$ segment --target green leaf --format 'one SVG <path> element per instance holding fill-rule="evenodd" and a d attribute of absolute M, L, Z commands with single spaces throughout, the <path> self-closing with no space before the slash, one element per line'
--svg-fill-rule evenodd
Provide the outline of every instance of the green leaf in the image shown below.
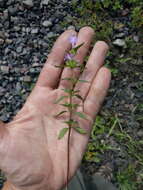
<path fill-rule="evenodd" d="M 68 132 L 69 128 L 63 128 L 60 132 L 60 133 L 58 137 L 59 140 L 63 138 L 67 132 Z"/>
<path fill-rule="evenodd" d="M 77 126 L 78 122 L 77 121 L 70 119 L 72 120 L 64 121 L 64 123 L 65 123 L 72 126 L 72 125 L 76 124 Z"/>
<path fill-rule="evenodd" d="M 62 111 L 56 115 L 54 116 L 57 117 L 63 114 L 64 113 L 68 112 L 66 111 Z"/>
<path fill-rule="evenodd" d="M 75 129 L 78 133 L 83 134 L 87 134 L 87 133 L 83 128 L 77 127 L 73 127 L 73 129 Z"/>
<path fill-rule="evenodd" d="M 85 100 L 78 94 L 73 95 L 75 96 L 79 99 L 83 101 Z"/>
<path fill-rule="evenodd" d="M 54 66 L 57 68 L 64 68 L 64 66 L 58 65 L 60 66 L 56 65 Z"/>
<path fill-rule="evenodd" d="M 61 80 L 66 80 L 71 81 L 74 85 L 78 80 L 76 78 L 64 78 Z"/>
<path fill-rule="evenodd" d="M 70 53 L 74 54 L 75 55 L 77 53 L 78 49 L 84 45 L 84 43 L 81 44 L 71 50 Z"/>
<path fill-rule="evenodd" d="M 63 91 L 69 94 L 72 94 L 73 90 L 71 89 L 62 89 Z"/>
<path fill-rule="evenodd" d="M 88 120 L 85 114 L 84 114 L 80 112 L 75 112 L 75 114 L 79 116 L 79 117 L 83 119 Z"/>
<path fill-rule="evenodd" d="M 89 81 L 83 80 L 77 80 L 80 82 L 89 83 Z"/>
<path fill-rule="evenodd" d="M 66 98 L 68 98 L 68 96 L 62 96 L 53 103 L 56 104 L 57 104 L 61 101 Z"/>
<path fill-rule="evenodd" d="M 71 80 L 71 78 L 62 78 L 62 80 Z"/>
<path fill-rule="evenodd" d="M 75 109 L 80 105 L 76 104 L 65 103 L 63 104 L 59 104 L 65 107 L 67 107 L 73 109 Z"/>
<path fill-rule="evenodd" d="M 65 67 L 68 67 L 72 69 L 76 68 L 78 64 L 75 60 L 68 60 L 65 65 Z"/>

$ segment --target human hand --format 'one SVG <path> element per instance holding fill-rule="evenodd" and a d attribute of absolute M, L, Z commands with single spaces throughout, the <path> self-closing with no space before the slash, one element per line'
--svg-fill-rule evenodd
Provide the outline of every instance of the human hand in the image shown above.
<path fill-rule="evenodd" d="M 67 125 L 62 122 L 68 119 L 68 115 L 58 118 L 54 117 L 64 108 L 59 105 L 53 103 L 64 94 L 63 88 L 68 88 L 69 82 L 61 79 L 71 76 L 71 71 L 65 67 L 63 70 L 54 66 L 64 64 L 64 59 L 66 52 L 70 50 L 71 45 L 68 39 L 73 35 L 77 35 L 78 39 L 77 45 L 84 42 L 84 45 L 79 49 L 75 58 L 80 64 L 83 64 L 84 59 L 89 50 L 92 38 L 94 34 L 93 30 L 89 27 L 85 27 L 80 30 L 78 34 L 75 31 L 69 30 L 65 32 L 59 37 L 54 46 L 48 59 L 41 72 L 35 87 L 21 110 L 16 116 L 13 121 L 7 124 L 0 124 L 0 167 L 5 173 L 10 184 L 9 189 L 16 190 L 59 190 L 66 184 L 67 166 L 67 134 L 62 140 L 58 140 L 59 131 Z M 75 173 L 80 164 L 83 155 L 92 129 L 92 124 L 97 114 L 107 92 L 109 85 L 111 76 L 109 70 L 103 66 L 104 59 L 108 48 L 107 44 L 104 42 L 97 42 L 86 65 L 86 68 L 80 77 L 79 72 L 76 68 L 74 71 L 75 76 L 88 81 L 88 83 L 77 83 L 75 88 L 80 90 L 80 94 L 84 99 L 84 112 L 90 120 L 84 120 L 77 118 L 81 128 L 83 128 L 88 132 L 85 136 L 72 131 L 71 137 L 70 158 L 70 177 L 72 177 Z"/>

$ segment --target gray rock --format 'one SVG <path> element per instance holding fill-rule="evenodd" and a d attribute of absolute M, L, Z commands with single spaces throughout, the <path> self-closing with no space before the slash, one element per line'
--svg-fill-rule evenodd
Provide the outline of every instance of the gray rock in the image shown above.
<path fill-rule="evenodd" d="M 47 38 L 52 38 L 56 35 L 52 32 L 49 32 L 47 35 Z"/>
<path fill-rule="evenodd" d="M 31 82 L 31 77 L 27 75 L 28 76 L 24 76 L 23 79 L 24 82 Z"/>
<path fill-rule="evenodd" d="M 141 128 L 137 133 L 137 134 L 139 137 L 143 137 L 143 130 Z"/>
<path fill-rule="evenodd" d="M 5 33 L 2 31 L 0 31 L 0 38 L 4 39 L 5 37 Z"/>
<path fill-rule="evenodd" d="M 75 26 L 71 26 L 73 25 L 70 26 L 66 29 L 71 30 L 75 30 Z"/>
<path fill-rule="evenodd" d="M 4 73 L 9 73 L 9 69 L 10 70 L 9 66 L 6 66 L 2 65 L 4 66 L 0 66 L 0 70 Z"/>
<path fill-rule="evenodd" d="M 16 51 L 17 53 L 21 53 L 23 49 L 22 45 L 21 47 L 20 45 L 19 47 L 17 47 Z"/>
<path fill-rule="evenodd" d="M 37 29 L 39 28 L 35 28 L 31 30 L 31 34 L 37 34 L 39 30 Z"/>
<path fill-rule="evenodd" d="M 125 40 L 121 39 L 117 39 L 112 43 L 115 45 L 121 47 L 126 47 L 126 43 Z"/>
<path fill-rule="evenodd" d="M 48 5 L 50 0 L 42 0 L 41 3 L 41 5 Z"/>
<path fill-rule="evenodd" d="M 4 41 L 8 44 L 11 44 L 13 41 L 11 39 L 7 39 Z"/>
<path fill-rule="evenodd" d="M 28 7 L 30 8 L 33 7 L 34 3 L 33 4 L 33 0 L 26 0 L 22 2 L 24 3 L 23 4 Z"/>
<path fill-rule="evenodd" d="M 114 36 L 117 38 L 122 38 L 126 35 L 123 31 L 122 33 L 119 33 Z"/>
<path fill-rule="evenodd" d="M 139 42 L 139 36 L 133 36 L 133 38 L 135 42 Z"/>
<path fill-rule="evenodd" d="M 4 40 L 0 38 L 0 45 L 4 44 Z"/>
<path fill-rule="evenodd" d="M 47 20 L 46 20 L 41 24 L 45 27 L 49 27 L 52 26 L 52 22 Z"/>

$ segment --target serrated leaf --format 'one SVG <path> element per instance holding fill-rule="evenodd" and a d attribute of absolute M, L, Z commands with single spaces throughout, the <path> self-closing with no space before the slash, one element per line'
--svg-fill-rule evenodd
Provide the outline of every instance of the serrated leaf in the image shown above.
<path fill-rule="evenodd" d="M 53 103 L 56 104 L 57 104 L 61 101 L 66 98 L 68 98 L 68 96 L 62 96 Z"/>
<path fill-rule="evenodd" d="M 73 129 L 75 129 L 78 133 L 83 134 L 87 134 L 87 133 L 83 128 L 77 127 L 73 127 Z"/>
<path fill-rule="evenodd" d="M 67 132 L 68 132 L 69 128 L 63 128 L 60 132 L 58 138 L 59 140 L 63 138 Z"/>
<path fill-rule="evenodd" d="M 66 111 L 62 111 L 56 115 L 54 116 L 57 117 L 63 114 L 64 113 L 68 112 Z"/>
<path fill-rule="evenodd" d="M 80 82 L 89 83 L 89 81 L 83 80 L 77 80 Z"/>
<path fill-rule="evenodd" d="M 79 116 L 79 117 L 83 119 L 88 120 L 86 116 L 86 115 L 81 112 L 75 112 L 75 114 Z"/>

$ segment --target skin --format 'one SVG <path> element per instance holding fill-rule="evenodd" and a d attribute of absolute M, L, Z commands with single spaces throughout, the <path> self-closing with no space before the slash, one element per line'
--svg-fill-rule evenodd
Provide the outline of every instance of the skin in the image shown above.
<path fill-rule="evenodd" d="M 79 50 L 75 58 L 81 65 L 89 50 L 94 33 L 93 29 L 89 27 L 84 27 L 77 33 L 72 30 L 65 31 L 57 40 L 41 72 L 38 80 L 34 88 L 23 107 L 14 118 L 13 121 L 7 124 L 0 123 L 0 167 L 6 174 L 8 181 L 2 190 L 59 190 L 66 184 L 67 166 L 67 134 L 62 140 L 58 140 L 59 130 L 68 126 L 62 122 L 64 120 L 68 120 L 68 114 L 61 117 L 56 118 L 55 115 L 64 109 L 62 106 L 52 103 L 65 93 L 61 89 L 70 87 L 69 82 L 61 79 L 66 77 L 70 77 L 72 74 L 70 70 L 66 68 L 62 69 L 54 66 L 64 64 L 64 57 L 71 47 L 69 40 L 68 40 L 71 35 L 77 35 L 78 39 L 77 45 L 84 42 L 84 44 Z M 87 135 L 82 135 L 72 130 L 70 146 L 70 175 L 72 179 L 79 166 L 87 145 L 94 120 L 106 95 L 110 83 L 111 75 L 109 70 L 103 66 L 105 57 L 108 50 L 108 46 L 105 42 L 99 41 L 95 45 L 86 64 L 86 68 L 80 77 L 79 70 L 75 69 L 73 74 L 83 80 L 89 81 L 89 83 L 77 83 L 75 89 L 80 89 L 81 96 L 84 97 L 84 112 L 87 116 L 89 120 L 84 120 L 77 118 L 79 125 L 87 131 Z M 76 111 L 83 111 L 81 106 L 79 106 Z M 81 104 L 80 100 L 74 99 L 75 102 Z"/>

